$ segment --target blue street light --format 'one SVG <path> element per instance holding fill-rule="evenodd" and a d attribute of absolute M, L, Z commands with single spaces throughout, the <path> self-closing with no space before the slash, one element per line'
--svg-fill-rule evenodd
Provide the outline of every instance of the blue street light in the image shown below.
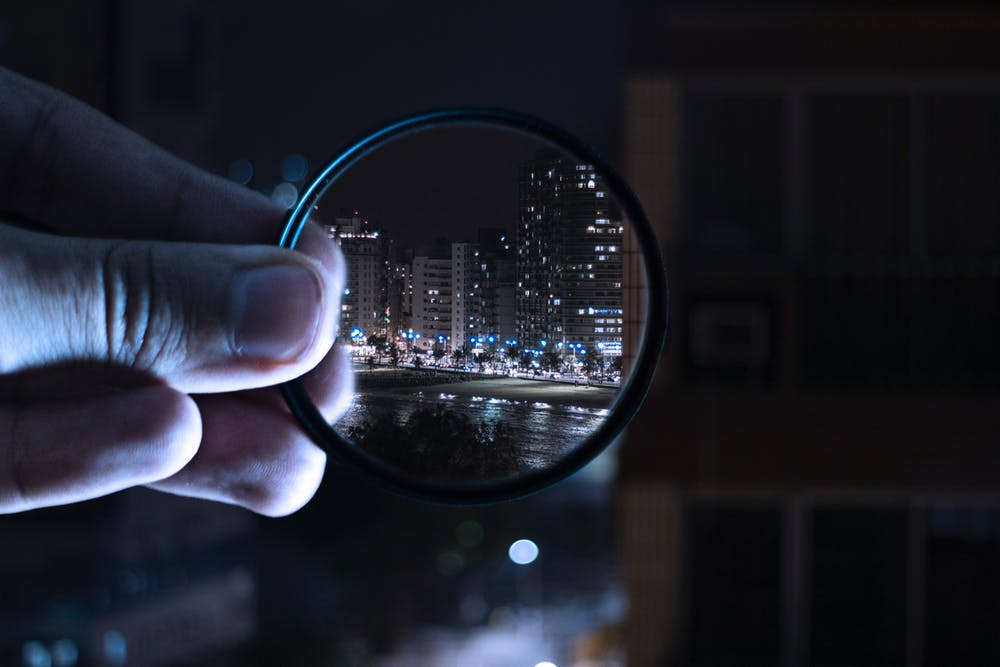
<path fill-rule="evenodd" d="M 496 337 L 491 334 L 487 336 L 487 341 L 491 344 L 495 343 L 496 341 Z"/>
<path fill-rule="evenodd" d="M 544 339 L 540 341 L 540 343 L 542 347 L 546 347 L 547 345 L 547 340 L 544 340 Z"/>
<path fill-rule="evenodd" d="M 363 330 L 359 327 L 354 327 L 350 333 L 350 337 L 355 340 L 364 338 L 365 336 Z"/>
<path fill-rule="evenodd" d="M 443 334 L 439 334 L 437 338 L 439 344 L 440 343 L 444 343 L 445 338 Z"/>
<path fill-rule="evenodd" d="M 476 342 L 476 337 L 474 336 L 470 336 L 469 339 L 469 341 L 471 344 L 475 344 Z"/>

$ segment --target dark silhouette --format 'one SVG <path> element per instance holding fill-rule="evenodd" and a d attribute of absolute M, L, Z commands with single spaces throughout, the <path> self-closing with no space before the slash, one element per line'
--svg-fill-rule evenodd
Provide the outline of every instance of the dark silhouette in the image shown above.
<path fill-rule="evenodd" d="M 390 414 L 376 415 L 362 425 L 350 427 L 348 436 L 375 457 L 392 463 L 407 471 L 435 478 L 461 480 L 487 479 L 515 475 L 525 468 L 514 439 L 506 425 L 499 421 L 482 420 L 478 422 L 439 404 L 435 409 L 422 408 L 412 413 L 404 424 L 397 423 Z"/>

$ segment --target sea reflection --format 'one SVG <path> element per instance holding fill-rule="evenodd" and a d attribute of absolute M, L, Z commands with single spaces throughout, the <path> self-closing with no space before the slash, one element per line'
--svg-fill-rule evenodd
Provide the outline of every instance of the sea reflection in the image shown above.
<path fill-rule="evenodd" d="M 407 424 L 417 415 L 453 416 L 473 427 L 483 425 L 501 430 L 504 439 L 516 448 L 516 470 L 493 471 L 499 473 L 534 469 L 550 465 L 581 442 L 602 423 L 617 392 L 614 388 L 573 386 L 568 384 L 503 378 L 448 384 L 445 388 L 433 386 L 366 386 L 362 383 L 347 414 L 337 424 L 338 431 L 348 435 L 387 421 L 399 426 Z M 439 443 L 442 448 L 449 443 Z"/>

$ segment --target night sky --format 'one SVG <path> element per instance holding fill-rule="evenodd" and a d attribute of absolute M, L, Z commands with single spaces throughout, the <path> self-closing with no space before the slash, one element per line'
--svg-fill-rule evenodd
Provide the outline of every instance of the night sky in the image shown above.
<path fill-rule="evenodd" d="M 384 230 L 403 247 L 419 248 L 440 237 L 453 241 L 475 241 L 478 228 L 497 227 L 513 232 L 517 214 L 516 206 L 518 164 L 531 158 L 545 143 L 512 131 L 482 127 L 457 126 L 448 128 L 429 130 L 394 140 L 361 160 L 334 183 L 318 204 L 324 220 L 356 210 L 376 228 Z"/>
<path fill-rule="evenodd" d="M 218 163 L 207 166 L 223 174 L 231 160 L 249 158 L 256 168 L 252 187 L 269 188 L 279 180 L 279 166 L 284 155 L 296 153 L 306 156 L 314 169 L 360 135 L 401 117 L 434 108 L 471 106 L 511 109 L 540 117 L 566 128 L 613 157 L 616 147 L 624 48 L 622 9 L 614 2 L 563 0 L 541 3 L 519 0 L 499 5 L 450 0 L 429 5 L 387 2 L 323 3 L 290 0 L 276 7 L 226 1 L 226 8 L 241 19 L 227 24 L 218 48 L 223 126 L 218 127 L 214 140 Z"/>

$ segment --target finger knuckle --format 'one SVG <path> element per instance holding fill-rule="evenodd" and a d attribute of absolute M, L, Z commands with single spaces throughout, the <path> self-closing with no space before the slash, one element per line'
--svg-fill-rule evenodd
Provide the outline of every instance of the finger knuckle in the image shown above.
<path fill-rule="evenodd" d="M 171 294 L 157 268 L 155 247 L 151 244 L 128 241 L 119 241 L 111 244 L 104 256 L 102 269 L 103 283 L 104 323 L 107 357 L 110 362 L 142 370 L 158 367 L 163 358 L 175 354 L 183 345 L 184 334 L 182 324 L 171 301 Z"/>

